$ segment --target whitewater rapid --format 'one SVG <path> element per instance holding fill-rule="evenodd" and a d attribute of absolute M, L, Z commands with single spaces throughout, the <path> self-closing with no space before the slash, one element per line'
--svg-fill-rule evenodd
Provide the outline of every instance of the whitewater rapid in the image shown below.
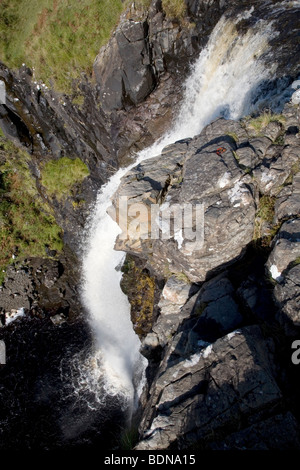
<path fill-rule="evenodd" d="M 273 75 L 276 65 L 267 66 L 261 59 L 267 50 L 270 38 L 275 35 L 270 21 L 259 21 L 241 37 L 235 25 L 244 18 L 251 16 L 253 9 L 249 9 L 233 21 L 223 17 L 216 26 L 207 45 L 193 67 L 191 73 L 184 86 L 184 94 L 180 111 L 170 130 L 154 145 L 138 154 L 135 163 L 130 167 L 119 170 L 100 191 L 92 215 L 88 224 L 82 263 L 82 301 L 89 314 L 89 320 L 94 336 L 94 353 L 86 359 L 81 387 L 90 387 L 100 403 L 105 394 L 121 397 L 126 406 L 133 407 L 142 387 L 146 360 L 139 354 L 140 342 L 132 327 L 129 301 L 120 288 L 121 273 L 120 269 L 125 257 L 125 253 L 113 250 L 116 238 L 121 231 L 117 224 L 108 216 L 107 211 L 111 205 L 111 198 L 119 186 L 121 179 L 131 167 L 148 158 L 158 155 L 165 146 L 178 140 L 199 134 L 205 125 L 221 115 L 227 118 L 237 119 L 250 112 L 253 93 L 260 83 Z"/>

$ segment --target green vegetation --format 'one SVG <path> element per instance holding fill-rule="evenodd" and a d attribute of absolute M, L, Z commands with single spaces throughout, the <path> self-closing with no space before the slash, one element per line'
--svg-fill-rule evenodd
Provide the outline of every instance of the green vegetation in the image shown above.
<path fill-rule="evenodd" d="M 183 282 L 187 284 L 190 284 L 191 282 L 187 275 L 183 272 L 175 271 L 170 269 L 170 264 L 166 261 L 165 261 L 163 269 L 165 279 L 169 279 L 172 276 L 176 277 L 177 280 Z"/>
<path fill-rule="evenodd" d="M 30 256 L 36 256 L 47 257 L 51 250 L 59 252 L 63 247 L 62 230 L 56 223 L 50 207 L 44 203 L 36 188 L 35 181 L 30 172 L 28 166 L 29 156 L 26 152 L 19 149 L 2 137 L 0 137 L 0 266 L 1 270 L 0 277 L 0 283 L 2 283 L 5 275 L 4 270 L 13 260 L 17 261 Z"/>
<path fill-rule="evenodd" d="M 113 29 L 116 24 L 123 9 L 122 0 L 83 0 L 79 1 L 69 0 L 2 0 L 0 12 L 0 59 L 10 67 L 20 67 L 23 63 L 35 69 L 35 77 L 42 80 L 48 85 L 53 82 L 57 90 L 68 93 L 72 90 L 72 79 L 77 79 L 82 72 L 91 74 L 94 60 L 101 46 L 107 42 Z"/>
<path fill-rule="evenodd" d="M 291 267 L 294 267 L 299 265 L 300 263 L 300 257 L 298 257 L 291 263 Z"/>
<path fill-rule="evenodd" d="M 178 281 L 184 282 L 184 283 L 188 284 L 192 283 L 191 282 L 187 275 L 183 272 L 175 272 L 171 275 L 174 275 Z"/>
<path fill-rule="evenodd" d="M 89 176 L 89 171 L 86 165 L 78 158 L 72 159 L 67 157 L 63 157 L 57 160 L 51 160 L 44 164 L 41 173 L 41 183 L 46 189 L 49 195 L 54 196 L 59 200 L 70 195 L 73 187 L 77 183 L 81 183 L 85 177 Z"/>
<path fill-rule="evenodd" d="M 148 10 L 151 0 L 137 0 L 133 2 L 129 0 L 83 0 L 79 1 L 71 0 L 1 0 L 0 19 L 0 59 L 11 68 L 18 68 L 24 63 L 34 70 L 34 77 L 48 85 L 53 85 L 57 91 L 69 94 L 76 90 L 76 80 L 80 78 L 81 73 L 85 73 L 91 78 L 93 63 L 100 47 L 108 41 L 112 31 L 116 25 L 123 10 L 134 3 L 136 9 Z M 186 10 L 185 0 L 162 0 L 162 5 L 166 15 L 172 19 L 183 20 Z M 79 100 L 81 106 L 82 98 L 74 98 Z"/>
<path fill-rule="evenodd" d="M 274 214 L 274 210 L 275 198 L 267 195 L 265 195 L 260 198 L 259 205 L 259 207 L 256 215 L 262 219 L 266 221 L 271 223 L 273 220 Z"/>
<path fill-rule="evenodd" d="M 239 142 L 239 139 L 236 133 L 234 132 L 229 132 L 226 134 L 230 137 L 237 143 Z"/>
<path fill-rule="evenodd" d="M 127 254 L 125 262 L 122 268 L 123 276 L 121 282 L 121 287 L 124 293 L 126 294 L 131 305 L 131 316 L 135 331 L 140 336 L 145 336 L 150 330 L 152 322 L 155 288 L 155 279 L 149 275 L 146 270 L 136 264 L 135 259 L 131 256 Z"/>
<path fill-rule="evenodd" d="M 263 195 L 259 201 L 259 206 L 256 215 L 254 233 L 254 241 L 260 240 L 260 244 L 263 246 L 268 246 L 272 239 L 276 234 L 279 228 L 280 228 L 280 224 L 273 225 L 274 213 L 274 207 L 276 198 L 268 195 Z M 270 227 L 267 234 L 263 232 L 263 226 L 267 223 Z"/>
<path fill-rule="evenodd" d="M 83 106 L 84 102 L 84 96 L 79 94 L 75 94 L 77 95 L 72 99 L 72 103 L 80 108 Z"/>
<path fill-rule="evenodd" d="M 183 19 L 184 16 L 186 12 L 186 5 L 184 0 L 162 0 L 162 6 L 167 16 L 173 19 L 175 18 L 178 19 Z"/>
<path fill-rule="evenodd" d="M 132 450 L 136 444 L 137 444 L 139 435 L 137 426 L 133 424 L 131 427 L 124 429 L 121 434 L 121 439 L 120 443 L 121 447 L 122 450 L 127 451 Z"/>
<path fill-rule="evenodd" d="M 267 127 L 270 122 L 277 122 L 281 124 L 285 124 L 285 119 L 283 115 L 279 114 L 273 114 L 269 111 L 265 111 L 257 117 L 252 119 L 250 119 L 248 126 L 252 129 L 253 129 L 256 135 L 262 135 L 263 133 L 263 129 Z"/>

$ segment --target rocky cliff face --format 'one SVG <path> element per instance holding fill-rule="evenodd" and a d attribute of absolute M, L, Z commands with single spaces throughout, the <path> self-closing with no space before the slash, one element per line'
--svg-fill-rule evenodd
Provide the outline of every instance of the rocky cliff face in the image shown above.
<path fill-rule="evenodd" d="M 230 2 L 226 0 L 186 0 L 181 4 L 185 5 L 185 14 L 180 18 L 165 12 L 161 0 L 152 0 L 148 9 L 139 8 L 139 2 L 133 2 L 131 7 L 122 15 L 121 20 L 110 41 L 99 53 L 94 62 L 94 75 L 99 88 L 99 99 L 103 108 L 110 117 L 115 146 L 119 159 L 123 158 L 128 151 L 134 152 L 158 139 L 170 126 L 177 114 L 182 94 L 182 83 L 189 73 L 196 58 L 207 43 L 212 30 L 223 14 L 233 18 L 245 10 L 252 13 L 239 24 L 239 34 L 243 35 L 251 27 L 262 19 L 270 19 L 278 33 L 272 40 L 272 52 L 266 61 L 277 63 L 277 71 L 268 83 L 262 83 L 262 91 L 276 89 L 278 85 L 285 85 L 299 74 L 298 61 L 294 53 L 294 40 L 298 26 L 297 13 L 293 12 L 294 3 L 288 9 L 278 1 Z"/>
<path fill-rule="evenodd" d="M 136 166 L 124 177 L 114 199 L 115 207 L 124 197 L 128 205 L 128 226 L 138 219 L 140 239 L 133 230 L 119 235 L 116 247 L 147 260 L 147 267 L 157 278 L 166 280 L 158 305 L 159 315 L 143 341 L 142 352 L 149 360 L 149 386 L 143 398 L 144 410 L 140 427 L 141 440 L 135 449 L 157 449 L 188 448 L 195 445 L 205 449 L 272 449 L 299 447 L 299 410 L 290 393 L 297 373 L 291 361 L 291 342 L 298 335 L 299 259 L 299 194 L 298 190 L 299 168 L 299 107 L 289 103 L 275 121 L 267 122 L 255 131 L 255 122 L 245 119 L 239 122 L 219 119 L 207 126 L 199 136 L 172 144 L 163 150 L 162 154 Z M 202 245 L 199 249 L 197 240 L 189 241 L 177 233 L 185 227 L 183 218 L 179 227 L 175 222 L 168 239 L 151 239 L 148 221 L 149 211 L 142 214 L 141 208 L 157 204 L 161 209 L 178 207 L 171 215 L 178 221 L 178 210 L 196 203 L 204 204 Z"/>

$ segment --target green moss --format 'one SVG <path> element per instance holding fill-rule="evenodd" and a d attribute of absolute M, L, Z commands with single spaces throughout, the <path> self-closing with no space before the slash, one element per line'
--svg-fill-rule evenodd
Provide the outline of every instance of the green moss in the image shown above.
<path fill-rule="evenodd" d="M 126 294 L 131 305 L 131 317 L 136 333 L 140 336 L 145 336 L 150 330 L 152 323 L 155 288 L 155 279 L 146 272 L 142 267 L 137 265 L 134 258 L 127 254 L 125 262 L 122 268 L 123 276 L 121 282 L 121 287 L 124 293 Z"/>
<path fill-rule="evenodd" d="M 84 103 L 84 96 L 79 94 L 78 94 L 72 99 L 72 103 L 77 106 L 80 107 L 82 107 Z"/>
<path fill-rule="evenodd" d="M 116 24 L 123 9 L 122 0 L 2 0 L 0 12 L 0 54 L 1 60 L 11 67 L 20 67 L 24 62 L 31 67 L 35 67 L 35 76 L 48 84 L 53 81 L 58 90 L 69 93 L 71 89 L 72 79 L 78 79 L 82 72 L 91 74 L 94 60 L 101 46 L 107 42 L 113 28 Z"/>
<path fill-rule="evenodd" d="M 300 263 L 300 257 L 297 257 L 292 263 L 292 267 L 298 266 Z"/>
<path fill-rule="evenodd" d="M 42 199 L 37 190 L 34 179 L 29 170 L 28 163 L 30 159 L 29 155 L 4 139 L 0 137 L 0 270 L 0 282 L 3 282 L 6 267 L 13 262 L 32 256 L 48 257 L 50 251 L 60 252 L 63 247 L 62 234 L 61 228 L 57 225 L 51 209 Z"/>
<path fill-rule="evenodd" d="M 171 275 L 174 275 L 178 280 L 183 282 L 187 284 L 190 284 L 190 281 L 187 275 L 183 272 L 175 272 Z"/>
<path fill-rule="evenodd" d="M 239 139 L 236 133 L 232 132 L 228 132 L 227 135 L 230 137 L 237 143 L 239 142 Z"/>
<path fill-rule="evenodd" d="M 265 195 L 260 198 L 258 209 L 256 213 L 255 223 L 254 230 L 254 236 L 253 238 L 255 242 L 259 242 L 263 247 L 267 247 L 280 228 L 281 223 L 273 224 L 273 221 L 275 212 L 274 208 L 276 199 L 277 198 Z M 269 225 L 268 233 L 262 233 L 263 231 L 262 229 L 265 223 L 268 223 Z"/>
<path fill-rule="evenodd" d="M 82 182 L 84 178 L 89 175 L 89 171 L 86 165 L 78 158 L 72 159 L 67 157 L 63 157 L 57 160 L 51 160 L 44 164 L 41 173 L 41 183 L 46 189 L 49 195 L 54 196 L 59 200 L 70 195 L 74 185 Z"/>
<path fill-rule="evenodd" d="M 236 161 L 239 163 L 239 157 L 236 151 L 232 150 L 233 155 Z"/>
<path fill-rule="evenodd" d="M 273 219 L 274 215 L 274 210 L 275 198 L 267 195 L 265 195 L 260 198 L 258 210 L 256 215 L 264 220 L 271 223 Z"/>

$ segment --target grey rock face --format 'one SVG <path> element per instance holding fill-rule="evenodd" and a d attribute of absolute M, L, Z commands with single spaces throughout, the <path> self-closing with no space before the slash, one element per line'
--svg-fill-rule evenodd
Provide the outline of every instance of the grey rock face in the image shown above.
<path fill-rule="evenodd" d="M 220 119 L 206 128 L 201 135 L 191 140 L 182 141 L 166 148 L 159 157 L 150 159 L 134 168 L 124 177 L 118 190 L 114 197 L 114 204 L 117 208 L 120 197 L 127 198 L 128 205 L 140 203 L 149 208 L 153 204 L 160 204 L 160 211 L 178 211 L 174 218 L 176 224 L 173 233 L 169 238 L 149 240 L 147 220 L 149 214 L 145 211 L 141 225 L 144 231 L 138 240 L 134 233 L 126 238 L 123 232 L 117 240 L 115 248 L 138 253 L 147 258 L 158 276 L 164 277 L 166 268 L 173 272 L 184 273 L 192 282 L 203 281 L 209 272 L 239 257 L 248 243 L 252 240 L 254 226 L 255 204 L 253 194 L 254 190 L 250 177 L 241 170 L 234 155 L 235 141 L 227 135 L 232 127 L 240 127 L 234 123 Z M 201 224 L 197 228 L 191 217 L 179 220 L 183 209 L 193 211 L 197 205 L 203 210 Z M 190 233 L 190 238 L 184 236 L 183 228 Z M 130 225 L 132 218 L 129 217 L 126 223 Z M 244 134 L 243 128 L 239 128 L 240 134 Z"/>
<path fill-rule="evenodd" d="M 218 1 L 214 1 L 204 9 L 210 11 L 210 21 L 207 21 L 206 10 L 191 8 L 185 24 L 173 18 L 168 18 L 163 10 L 161 2 L 152 1 L 148 11 L 141 9 L 136 5 L 132 4 L 122 16 L 121 20 L 108 44 L 101 49 L 94 63 L 94 71 L 97 82 L 101 88 L 101 101 L 104 108 L 109 112 L 123 108 L 129 105 L 136 105 L 142 102 L 160 82 L 166 73 L 174 73 L 180 61 L 181 76 L 185 74 L 188 64 L 196 55 L 207 36 L 220 17 L 222 9 Z M 194 14 L 198 21 L 202 20 L 201 27 L 192 21 Z M 201 31 L 201 42 L 198 36 Z"/>
<path fill-rule="evenodd" d="M 284 223 L 281 227 L 279 232 L 275 238 L 274 247 L 270 255 L 266 265 L 274 279 L 280 282 L 284 277 L 284 271 L 288 268 L 290 263 L 291 263 L 300 257 L 300 219 L 291 219 Z"/>
<path fill-rule="evenodd" d="M 150 392 L 150 396 L 141 425 L 142 439 L 135 449 L 140 450 L 167 449 L 176 441 L 179 449 L 196 443 L 211 439 L 211 430 L 214 429 L 214 440 L 224 426 L 228 427 L 240 420 L 246 421 L 256 412 L 262 408 L 272 407 L 281 401 L 281 393 L 274 379 L 267 345 L 264 341 L 258 327 L 248 327 L 225 336 L 205 348 L 184 357 L 172 363 L 171 355 L 184 334 L 176 336 L 168 349 L 162 362 L 155 382 Z"/>
<path fill-rule="evenodd" d="M 8 312 L 11 310 L 17 310 L 22 308 L 26 309 L 30 308 L 30 299 L 33 295 L 33 291 L 34 289 L 32 279 L 28 270 L 22 268 L 17 270 L 11 266 L 7 270 L 5 282 L 0 288 L 1 294 L 1 311 Z"/>
<path fill-rule="evenodd" d="M 277 221 L 280 221 L 286 218 L 288 218 L 299 215 L 300 210 L 300 173 L 297 173 L 293 178 L 292 184 L 286 187 L 280 192 L 276 201 L 275 208 L 275 216 Z"/>
<path fill-rule="evenodd" d="M 275 343 L 257 326 L 245 326 L 250 322 L 261 321 L 265 328 L 274 328 L 289 337 L 296 337 L 299 332 L 299 216 L 298 193 L 299 159 L 297 134 L 299 127 L 297 111 L 289 106 L 284 109 L 285 124 L 271 123 L 266 127 L 266 137 L 253 137 L 246 126 L 220 119 L 207 126 L 199 136 L 167 147 L 162 154 L 133 169 L 123 180 L 118 193 L 128 196 L 128 201 L 165 204 L 205 201 L 205 234 L 203 248 L 213 248 L 210 260 L 205 252 L 194 252 L 188 257 L 185 251 L 185 242 L 175 235 L 174 240 L 154 240 L 150 248 L 146 241 L 119 240 L 117 246 L 146 258 L 158 276 L 170 278 L 170 293 L 167 300 L 163 295 L 160 302 L 161 311 L 150 332 L 143 342 L 142 351 L 150 360 L 156 357 L 156 374 L 149 387 L 140 429 L 140 441 L 136 448 L 149 450 L 168 449 L 184 449 L 195 444 L 205 449 L 291 449 L 299 447 L 298 422 L 293 414 L 282 407 L 282 393 L 278 379 L 280 366 L 274 359 Z M 273 220 L 265 220 L 277 233 L 261 258 L 251 243 L 245 259 L 232 264 L 226 262 L 226 247 L 230 253 L 235 240 L 241 251 L 251 240 L 254 220 L 264 216 L 258 210 L 262 195 L 275 206 L 271 208 Z M 191 284 L 186 287 L 187 297 L 181 298 L 182 286 L 172 280 L 183 273 L 193 282 L 197 282 L 198 291 L 194 293 Z M 211 262 L 213 257 L 221 273 L 214 272 Z M 275 290 L 270 287 L 269 274 L 276 280 Z M 251 254 L 253 266 L 245 275 Z M 248 243 L 242 236 L 249 233 Z M 238 223 L 235 227 L 233 217 Z"/>
<path fill-rule="evenodd" d="M 95 76 L 101 87 L 102 91 L 101 96 L 103 106 L 107 109 L 117 109 L 121 108 L 126 100 L 133 104 L 137 104 L 145 99 L 155 86 L 154 74 L 150 65 L 149 47 L 146 41 L 147 35 L 147 26 L 146 22 L 138 22 L 131 20 L 120 23 L 108 45 L 102 49 L 95 61 L 94 66 Z"/>

